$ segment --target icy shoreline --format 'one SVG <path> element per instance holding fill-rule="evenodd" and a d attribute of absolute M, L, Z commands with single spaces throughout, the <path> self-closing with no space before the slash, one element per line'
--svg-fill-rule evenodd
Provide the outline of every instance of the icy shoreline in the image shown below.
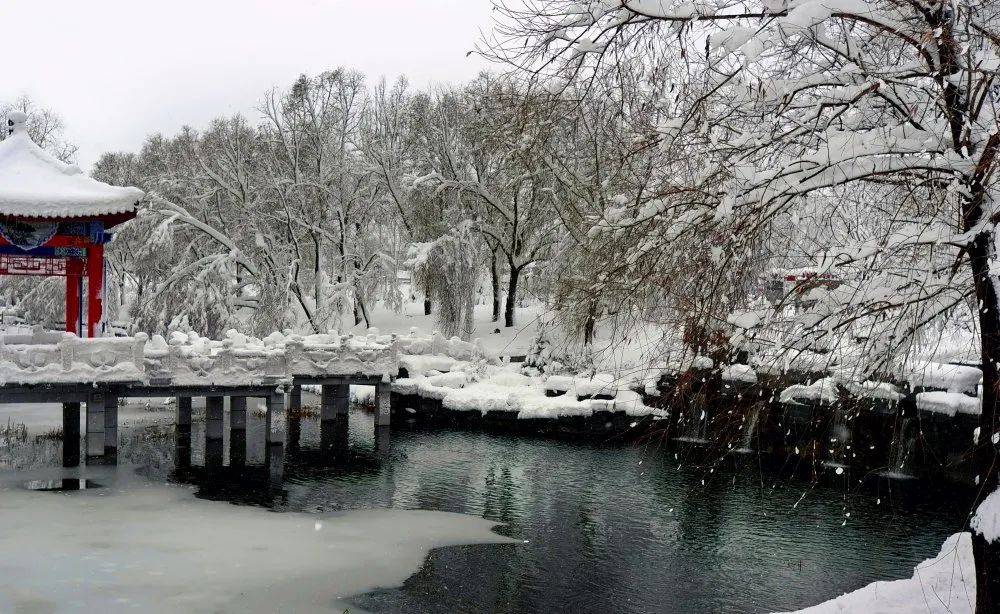
<path fill-rule="evenodd" d="M 859 589 L 814 606 L 799 610 L 790 614 L 898 614 L 904 612 L 919 612 L 929 614 L 973 614 L 975 607 L 975 574 L 970 533 L 963 532 L 954 534 L 945 541 L 938 555 L 917 565 L 911 578 L 892 581 L 878 581 Z"/>

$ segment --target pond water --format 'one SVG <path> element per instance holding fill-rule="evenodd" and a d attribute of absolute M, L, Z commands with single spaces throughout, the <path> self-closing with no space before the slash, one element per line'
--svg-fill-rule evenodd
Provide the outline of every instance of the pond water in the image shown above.
<path fill-rule="evenodd" d="M 914 564 L 937 553 L 944 538 L 962 528 L 967 507 L 962 493 L 883 485 L 861 488 L 843 483 L 819 484 L 775 476 L 759 466 L 751 454 L 741 465 L 698 466 L 654 443 L 577 443 L 446 429 L 374 431 L 371 415 L 352 408 L 348 431 L 322 433 L 318 420 L 303 419 L 289 430 L 298 443 L 289 446 L 281 488 L 268 489 L 265 470 L 251 467 L 265 458 L 261 419 L 253 416 L 248 425 L 247 469 L 204 468 L 203 423 L 194 422 L 190 468 L 178 468 L 171 414 L 123 424 L 119 471 L 133 470 L 150 482 L 175 481 L 193 485 L 196 496 L 278 511 L 314 514 L 378 508 L 459 512 L 503 523 L 497 531 L 518 543 L 464 545 L 435 549 L 402 586 L 353 596 L 347 603 L 369 612 L 602 612 L 633 613 L 770 612 L 806 607 L 880 579 L 910 577 Z M 25 468 L 59 464 L 59 442 L 41 440 L 19 463 Z M 323 444 L 342 450 L 343 438 L 350 440 L 348 453 L 322 452 Z M 36 493 L 40 496 L 75 496 L 79 494 Z"/>

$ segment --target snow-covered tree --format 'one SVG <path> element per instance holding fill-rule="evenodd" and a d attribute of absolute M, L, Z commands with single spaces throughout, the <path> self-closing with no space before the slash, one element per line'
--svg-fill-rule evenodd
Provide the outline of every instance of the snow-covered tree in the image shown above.
<path fill-rule="evenodd" d="M 359 147 L 367 127 L 366 90 L 359 74 L 337 69 L 314 78 L 301 77 L 287 90 L 268 93 L 262 106 L 262 121 L 256 126 L 242 116 L 216 119 L 202 132 L 187 127 L 174 137 L 152 136 L 134 159 L 122 154 L 106 154 L 95 169 L 105 181 L 126 181 L 122 169 L 128 167 L 127 181 L 144 188 L 151 196 L 138 217 L 121 228 L 118 245 L 109 255 L 129 291 L 128 310 L 139 329 L 155 329 L 181 316 L 202 333 L 215 334 L 235 325 L 260 334 L 298 324 L 314 332 L 368 321 L 368 306 L 377 298 L 393 298 L 396 280 L 396 260 L 401 249 L 393 220 L 385 215 L 381 187 Z"/>
<path fill-rule="evenodd" d="M 553 177 L 543 162 L 553 125 L 552 113 L 556 106 L 546 95 L 530 99 L 514 81 L 483 75 L 459 92 L 450 92 L 438 101 L 426 159 L 431 172 L 419 179 L 421 184 L 432 187 L 445 198 L 466 203 L 475 227 L 489 247 L 491 254 L 501 255 L 506 267 L 504 326 L 514 326 L 514 313 L 521 277 L 527 267 L 545 258 L 563 230 L 552 210 Z"/>
<path fill-rule="evenodd" d="M 867 222 L 862 232 L 809 232 L 815 269 L 844 279 L 838 288 L 813 287 L 811 306 L 797 317 L 808 343 L 832 345 L 864 328 L 864 350 L 855 368 L 860 378 L 903 361 L 920 331 L 970 302 L 979 318 L 984 389 L 980 438 L 975 457 L 980 502 L 972 528 L 995 525 L 1000 506 L 993 505 L 1000 475 L 998 408 L 1000 343 L 1000 306 L 997 302 L 996 159 L 998 145 L 997 72 L 1000 68 L 1000 3 L 930 0 L 709 0 L 695 3 L 670 0 L 537 0 L 500 4 L 497 34 L 484 51 L 530 74 L 538 84 L 583 90 L 599 76 L 613 74 L 617 66 L 639 56 L 649 80 L 648 96 L 660 106 L 664 117 L 649 135 L 667 155 L 647 184 L 635 187 L 623 204 L 608 208 L 592 233 L 632 236 L 631 247 L 612 275 L 656 271 L 652 261 L 669 262 L 679 247 L 705 254 L 700 296 L 734 272 L 768 266 L 792 229 L 818 210 L 812 202 L 824 198 L 823 210 L 843 222 L 858 214 Z M 988 540 L 989 531 L 974 530 L 978 612 L 993 612 L 1000 608 L 1000 544 Z"/>

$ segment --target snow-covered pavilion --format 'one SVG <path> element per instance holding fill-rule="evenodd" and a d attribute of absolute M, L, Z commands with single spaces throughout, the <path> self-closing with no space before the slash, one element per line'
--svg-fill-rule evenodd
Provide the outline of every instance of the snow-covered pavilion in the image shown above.
<path fill-rule="evenodd" d="M 113 186 L 96 180 L 83 173 L 78 166 L 62 162 L 33 142 L 27 131 L 25 114 L 15 111 L 8 114 L 8 135 L 0 144 L 0 275 L 64 276 L 66 280 L 66 330 L 81 336 L 93 337 L 102 334 L 104 279 L 104 246 L 111 238 L 110 229 L 136 216 L 136 206 L 145 194 L 137 188 Z M 86 280 L 86 305 L 81 301 Z"/>

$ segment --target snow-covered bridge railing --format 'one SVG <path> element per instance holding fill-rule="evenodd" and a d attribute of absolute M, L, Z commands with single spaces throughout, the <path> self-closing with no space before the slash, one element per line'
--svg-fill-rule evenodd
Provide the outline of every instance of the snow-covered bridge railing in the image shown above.
<path fill-rule="evenodd" d="M 62 384 L 103 382 L 114 383 L 137 382 L 143 380 L 144 368 L 143 350 L 146 343 L 146 337 L 126 338 L 81 339 L 70 333 L 35 332 L 31 334 L 8 335 L 0 336 L 0 384 Z"/>
<path fill-rule="evenodd" d="M 214 340 L 192 333 L 172 332 L 167 339 L 157 334 L 150 338 L 140 333 L 134 337 L 81 339 L 70 333 L 53 333 L 37 331 L 30 334 L 0 336 L 0 385 L 131 383 L 147 386 L 243 386 L 290 384 L 297 378 L 318 379 L 338 377 L 388 381 L 397 375 L 400 359 L 400 342 L 393 336 L 363 336 L 328 334 L 304 335 L 275 333 L 259 340 L 231 330 L 224 339 Z"/>
<path fill-rule="evenodd" d="M 302 409 L 302 384 L 318 385 L 321 395 L 321 417 L 324 425 L 337 423 L 346 429 L 350 384 L 374 385 L 377 402 L 376 429 L 390 424 L 390 385 L 400 370 L 400 342 L 396 336 L 274 333 L 260 340 L 231 330 L 223 339 L 210 339 L 194 333 L 172 332 L 167 336 L 139 334 L 133 337 L 81 339 L 71 333 L 55 333 L 35 330 L 28 334 L 0 335 L 0 402 L 55 402 L 63 404 L 64 464 L 72 466 L 79 462 L 80 403 L 86 403 L 86 456 L 115 458 L 118 445 L 118 403 L 122 397 L 176 397 L 178 440 L 190 442 L 193 397 L 205 397 L 206 457 L 221 465 L 225 406 L 229 406 L 231 442 L 246 442 L 247 398 L 264 398 L 267 459 L 272 478 L 280 479 L 288 412 Z M 413 335 L 407 342 L 420 344 Z"/>

